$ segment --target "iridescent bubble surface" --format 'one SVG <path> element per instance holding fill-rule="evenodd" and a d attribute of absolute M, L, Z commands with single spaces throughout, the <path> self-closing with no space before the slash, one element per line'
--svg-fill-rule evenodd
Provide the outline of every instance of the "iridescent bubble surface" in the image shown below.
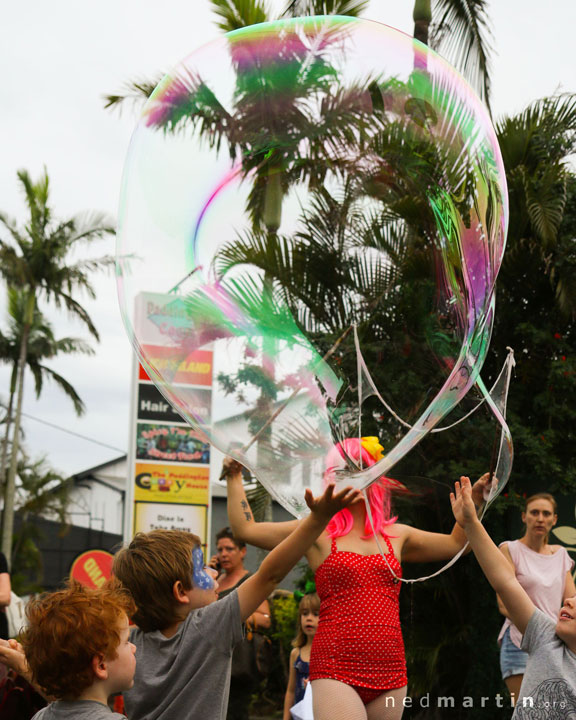
<path fill-rule="evenodd" d="M 363 487 L 392 468 L 454 409 L 479 379 L 494 319 L 494 286 L 504 251 L 508 213 L 505 177 L 500 153 L 487 110 L 461 76 L 433 51 L 390 27 L 364 20 L 334 16 L 270 22 L 229 33 L 195 51 L 162 80 L 144 108 L 130 146 L 123 181 L 117 251 L 119 294 L 124 322 L 142 364 L 168 401 L 209 441 L 247 466 L 281 504 L 297 516 L 304 511 L 304 487 L 320 491 L 327 452 L 343 438 L 382 434 L 367 399 L 388 398 L 381 368 L 415 365 L 411 347 L 420 335 L 437 370 L 434 382 L 421 391 L 408 382 L 394 402 L 410 415 L 409 427 L 387 425 L 384 458 L 369 468 L 350 467 L 337 480 Z M 212 425 L 208 425 L 200 389 L 179 383 L 178 371 L 201 350 L 213 350 L 216 367 Z M 409 318 L 418 303 L 422 258 L 433 256 L 429 277 L 435 289 L 423 313 L 422 332 L 413 330 Z M 149 328 L 167 349 L 160 363 Z"/>

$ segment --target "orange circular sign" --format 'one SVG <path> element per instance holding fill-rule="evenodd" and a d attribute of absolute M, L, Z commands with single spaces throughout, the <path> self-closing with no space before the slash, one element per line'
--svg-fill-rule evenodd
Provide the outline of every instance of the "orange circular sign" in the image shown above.
<path fill-rule="evenodd" d="M 105 551 L 99 550 L 92 550 L 83 553 L 76 558 L 72 564 L 69 576 L 87 587 L 98 588 L 102 586 L 111 576 L 113 555 Z"/>

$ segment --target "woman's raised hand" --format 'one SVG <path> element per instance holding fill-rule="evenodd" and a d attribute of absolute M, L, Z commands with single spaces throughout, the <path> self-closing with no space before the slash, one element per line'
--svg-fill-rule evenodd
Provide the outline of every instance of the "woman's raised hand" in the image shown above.
<path fill-rule="evenodd" d="M 231 457 L 227 456 L 223 462 L 221 476 L 220 474 L 220 479 L 232 479 L 242 474 L 242 465 L 236 460 Z"/>
<path fill-rule="evenodd" d="M 498 480 L 496 476 L 491 472 L 485 472 L 472 486 L 472 498 L 476 507 L 481 507 L 484 502 L 488 500 L 491 491 L 493 487 L 497 486 Z"/>

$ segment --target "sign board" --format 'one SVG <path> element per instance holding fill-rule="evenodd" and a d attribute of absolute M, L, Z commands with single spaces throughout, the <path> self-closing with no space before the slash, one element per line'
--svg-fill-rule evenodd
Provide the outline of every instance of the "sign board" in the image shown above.
<path fill-rule="evenodd" d="M 86 587 L 95 588 L 101 588 L 111 576 L 113 555 L 103 550 L 90 550 L 79 555 L 73 562 L 70 571 L 70 577 L 76 580 Z"/>
<path fill-rule="evenodd" d="M 166 399 L 151 380 L 146 369 L 136 361 L 133 376 L 132 410 L 130 445 L 130 466 L 132 473 L 128 496 L 127 541 L 137 532 L 147 532 L 154 529 L 182 529 L 198 535 L 206 552 L 209 529 L 209 502 L 210 446 L 202 432 L 191 427 L 182 416 Z M 186 407 L 202 426 L 208 428 L 211 422 L 212 400 L 213 351 L 204 349 L 187 352 L 181 338 L 186 330 L 186 312 L 178 296 L 143 293 L 137 297 L 134 320 L 139 341 L 151 365 L 161 376 L 169 377 L 171 387 L 177 388 L 181 397 L 185 397 Z"/>

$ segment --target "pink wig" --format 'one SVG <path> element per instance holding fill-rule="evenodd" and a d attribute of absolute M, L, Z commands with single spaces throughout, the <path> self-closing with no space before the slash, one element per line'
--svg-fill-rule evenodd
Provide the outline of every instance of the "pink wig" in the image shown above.
<path fill-rule="evenodd" d="M 391 518 L 390 486 L 395 483 L 383 476 L 371 484 L 367 490 L 367 497 L 370 507 L 374 523 L 374 531 L 367 512 L 365 519 L 365 533 L 363 540 L 373 536 L 374 532 L 388 536 L 384 529 L 396 521 L 397 516 Z M 335 469 L 347 467 L 346 458 L 350 458 L 364 468 L 375 464 L 376 459 L 363 445 L 359 438 L 350 438 L 338 443 L 331 449 L 326 458 L 325 484 L 329 482 Z M 353 517 L 349 509 L 345 508 L 333 516 L 327 527 L 327 533 L 332 538 L 340 537 L 349 533 L 353 525 Z"/>

